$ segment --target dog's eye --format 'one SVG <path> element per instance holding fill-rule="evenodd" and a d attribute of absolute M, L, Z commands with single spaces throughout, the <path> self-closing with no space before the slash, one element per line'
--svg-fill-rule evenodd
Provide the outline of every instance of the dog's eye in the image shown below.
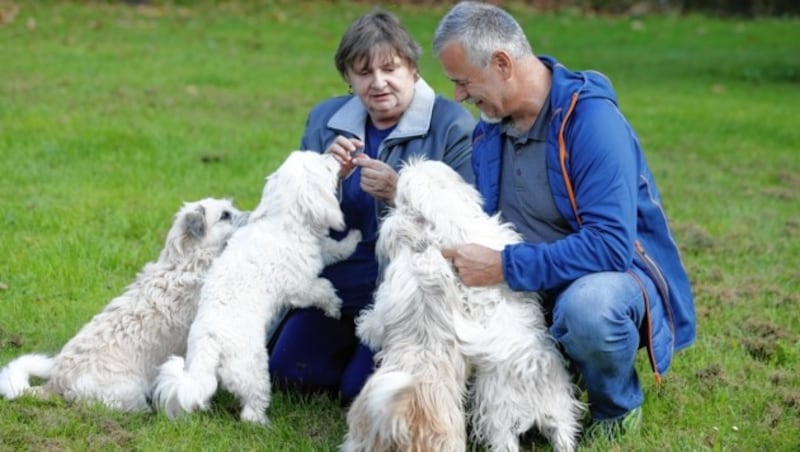
<path fill-rule="evenodd" d="M 232 215 L 230 211 L 223 211 L 220 217 L 220 221 L 230 221 L 232 217 Z"/>

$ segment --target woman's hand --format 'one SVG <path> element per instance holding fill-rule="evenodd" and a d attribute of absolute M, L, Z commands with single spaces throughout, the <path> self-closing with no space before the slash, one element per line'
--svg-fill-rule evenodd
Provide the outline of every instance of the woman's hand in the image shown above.
<path fill-rule="evenodd" d="M 397 178 L 397 174 L 392 167 L 381 161 L 376 159 L 372 159 L 364 153 L 353 156 L 353 163 L 361 168 L 361 176 L 360 185 L 361 189 L 378 199 L 392 206 L 396 189 Z"/>
<path fill-rule="evenodd" d="M 364 146 L 363 142 L 355 138 L 347 138 L 339 134 L 326 150 L 325 152 L 332 154 L 341 165 L 339 176 L 343 178 L 350 174 L 356 166 L 354 158 Z"/>

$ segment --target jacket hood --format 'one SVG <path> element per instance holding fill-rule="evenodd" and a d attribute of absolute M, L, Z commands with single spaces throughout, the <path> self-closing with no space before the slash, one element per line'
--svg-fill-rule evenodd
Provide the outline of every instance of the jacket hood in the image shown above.
<path fill-rule="evenodd" d="M 573 94 L 578 93 L 580 99 L 595 98 L 607 98 L 617 106 L 617 97 L 611 82 L 606 76 L 599 72 L 591 70 L 583 71 L 571 71 L 551 57 L 547 56 L 540 56 L 539 59 L 552 70 L 551 104 L 555 108 L 568 108 Z"/>

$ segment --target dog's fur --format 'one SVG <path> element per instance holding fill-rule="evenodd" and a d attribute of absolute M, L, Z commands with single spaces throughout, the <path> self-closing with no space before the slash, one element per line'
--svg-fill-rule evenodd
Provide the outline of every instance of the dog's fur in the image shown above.
<path fill-rule="evenodd" d="M 380 364 L 352 405 L 347 416 L 349 427 L 343 451 L 457 451 L 466 448 L 466 428 L 463 404 L 469 362 L 456 346 L 458 340 L 453 329 L 455 311 L 446 308 L 459 300 L 450 299 L 457 290 L 457 284 L 448 263 L 435 247 L 429 247 L 418 253 L 404 247 L 394 256 L 376 293 L 374 312 L 360 319 L 358 332 L 369 345 L 383 344 L 376 356 Z"/>
<path fill-rule="evenodd" d="M 361 238 L 360 232 L 354 229 L 339 243 L 328 236 L 330 229 L 343 230 L 346 224 L 336 196 L 340 166 L 332 156 L 311 151 L 294 151 L 267 180 L 260 203 L 251 216 L 249 223 L 234 234 L 226 250 L 213 264 L 203 288 L 197 316 L 190 329 L 186 359 L 174 356 L 162 366 L 154 388 L 154 402 L 172 418 L 198 409 L 205 409 L 219 382 L 239 399 L 242 406 L 241 420 L 267 425 L 268 421 L 266 413 L 271 398 L 266 339 L 267 327 L 276 315 L 287 307 L 318 307 L 331 317 L 339 317 L 341 302 L 329 280 L 319 277 L 322 267 L 351 255 Z"/>
<path fill-rule="evenodd" d="M 548 334 L 538 294 L 511 291 L 505 283 L 489 287 L 464 287 L 440 252 L 442 248 L 473 242 L 498 250 L 522 239 L 512 226 L 482 212 L 480 194 L 442 162 L 412 160 L 400 171 L 394 208 L 381 225 L 377 248 L 380 258 L 390 261 L 376 295 L 374 307 L 357 318 L 357 333 L 377 354 L 378 367 L 348 411 L 348 431 L 342 449 L 348 451 L 383 451 L 465 450 L 465 415 L 469 419 L 472 438 L 496 451 L 514 451 L 519 449 L 519 435 L 536 426 L 549 439 L 555 450 L 573 451 L 583 409 L 554 340 Z"/>
<path fill-rule="evenodd" d="M 207 199 L 185 204 L 176 215 L 158 260 L 146 264 L 125 292 L 113 300 L 69 341 L 55 357 L 39 354 L 24 355 L 10 362 L 0 373 L 0 393 L 9 400 L 28 393 L 39 396 L 59 394 L 69 401 L 86 400 L 98 401 L 113 409 L 125 411 L 149 411 L 148 395 L 159 366 L 171 355 L 184 353 L 188 331 L 196 310 L 203 276 L 210 267 L 213 259 L 220 254 L 235 229 L 246 221 L 246 215 L 235 208 L 230 200 Z M 31 375 L 48 380 L 43 385 L 31 387 L 29 381 Z"/>

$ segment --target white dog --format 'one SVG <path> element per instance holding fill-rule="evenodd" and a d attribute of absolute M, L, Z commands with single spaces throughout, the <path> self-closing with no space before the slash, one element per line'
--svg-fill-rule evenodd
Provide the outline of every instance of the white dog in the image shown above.
<path fill-rule="evenodd" d="M 55 357 L 38 354 L 24 355 L 10 362 L 0 373 L 0 394 L 9 399 L 28 393 L 40 396 L 59 394 L 69 401 L 84 400 L 99 401 L 113 409 L 128 411 L 149 411 L 148 395 L 159 366 L 171 355 L 184 353 L 190 324 L 195 315 L 203 275 L 210 268 L 212 260 L 220 254 L 234 230 L 244 222 L 247 215 L 234 208 L 230 200 L 208 199 L 184 204 L 176 216 L 166 239 L 166 244 L 157 261 L 146 264 L 125 292 L 113 300 L 69 341 Z M 30 387 L 29 380 L 32 375 L 48 380 L 42 386 Z"/>
<path fill-rule="evenodd" d="M 342 449 L 346 451 L 463 451 L 466 444 L 466 428 L 463 402 L 468 374 L 468 362 L 456 345 L 458 340 L 453 330 L 454 317 L 458 312 L 447 307 L 460 301 L 451 299 L 459 288 L 448 263 L 437 248 L 428 247 L 421 253 L 402 247 L 393 258 L 376 293 L 374 311 L 360 319 L 358 332 L 370 346 L 383 345 L 376 356 L 379 365 L 349 409 L 347 418 L 349 427 Z"/>
<path fill-rule="evenodd" d="M 467 412 L 473 439 L 497 451 L 518 451 L 518 436 L 534 426 L 549 438 L 555 450 L 573 451 L 584 406 L 576 399 L 576 392 L 554 340 L 549 336 L 537 294 L 513 292 L 504 284 L 481 288 L 468 288 L 462 285 L 439 250 L 465 243 L 477 243 L 497 250 L 522 239 L 512 226 L 482 212 L 480 195 L 452 169 L 440 162 L 420 160 L 409 162 L 400 172 L 393 211 L 382 222 L 377 246 L 379 255 L 390 262 L 377 292 L 373 309 L 357 319 L 357 331 L 362 340 L 377 351 L 378 367 L 348 411 L 348 431 L 342 449 L 348 451 L 409 450 L 466 450 L 464 418 Z"/>
<path fill-rule="evenodd" d="M 266 413 L 271 398 L 266 343 L 267 328 L 275 316 L 288 306 L 299 307 L 317 306 L 331 317 L 338 317 L 341 302 L 329 280 L 319 277 L 322 267 L 351 255 L 361 238 L 360 231 L 353 230 L 339 243 L 328 236 L 330 229 L 343 230 L 346 225 L 336 195 L 340 165 L 331 155 L 307 151 L 296 151 L 291 153 L 277 171 L 267 178 L 260 204 L 250 217 L 249 223 L 234 234 L 226 250 L 213 264 L 203 288 L 197 316 L 190 329 L 186 359 L 174 356 L 162 366 L 155 385 L 154 402 L 172 418 L 182 413 L 206 408 L 219 382 L 238 398 L 242 406 L 241 420 L 267 425 L 268 419 Z"/>

